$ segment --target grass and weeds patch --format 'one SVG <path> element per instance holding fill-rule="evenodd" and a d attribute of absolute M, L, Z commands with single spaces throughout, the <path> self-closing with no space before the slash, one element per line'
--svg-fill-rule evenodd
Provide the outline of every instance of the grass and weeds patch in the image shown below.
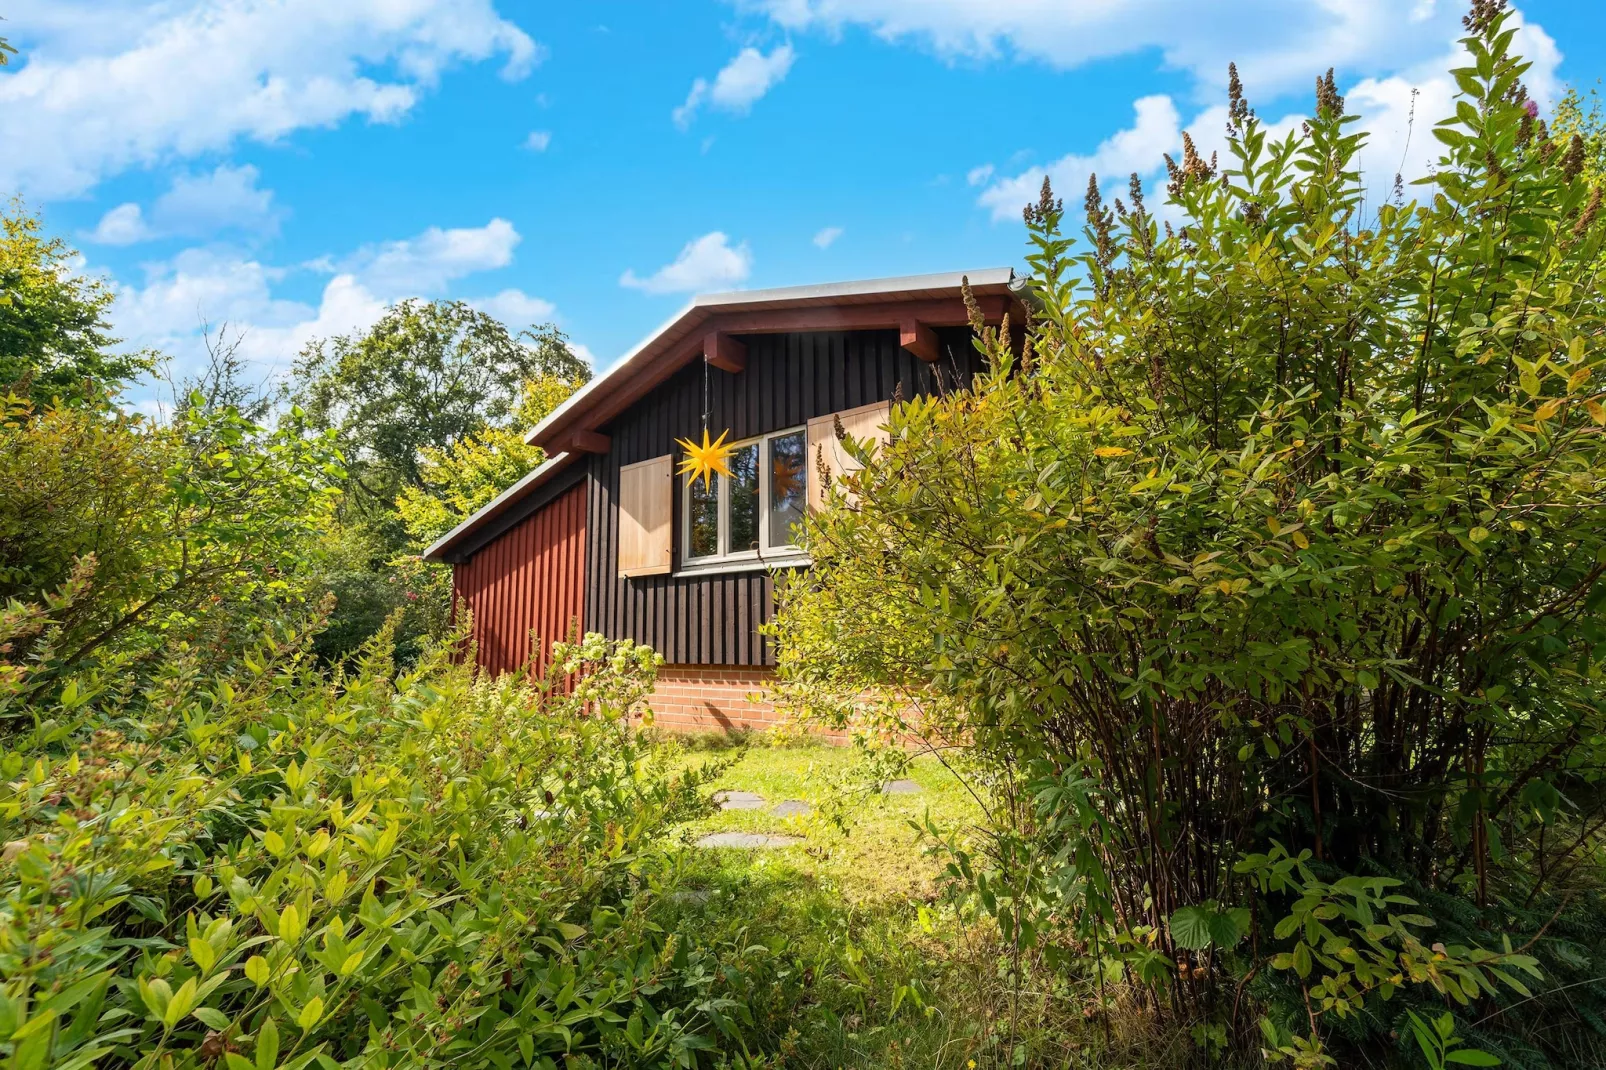
<path fill-rule="evenodd" d="M 668 916 L 678 938 L 724 948 L 728 960 L 765 964 L 740 980 L 763 974 L 766 986 L 741 993 L 753 1013 L 754 1040 L 781 1066 L 807 1068 L 1123 1067 L 1167 1064 L 1185 1055 L 1176 1040 L 1111 1002 L 1111 1017 L 1089 1012 L 1099 993 L 1042 970 L 1027 986 L 1010 985 L 1011 952 L 993 920 L 957 898 L 924 828 L 934 825 L 962 839 L 978 828 L 982 808 L 960 775 L 934 756 L 868 751 L 794 738 L 751 735 L 664 738 L 659 751 L 677 769 L 728 760 L 711 787 L 762 796 L 762 807 L 713 811 L 675 834 L 690 844 L 710 834 L 735 831 L 800 837 L 797 845 L 768 849 L 699 849 L 682 856 Z M 814 809 L 809 816 L 774 816 L 770 809 L 784 801 L 803 801 Z M 919 792 L 886 794 L 882 787 L 891 776 L 917 784 Z"/>

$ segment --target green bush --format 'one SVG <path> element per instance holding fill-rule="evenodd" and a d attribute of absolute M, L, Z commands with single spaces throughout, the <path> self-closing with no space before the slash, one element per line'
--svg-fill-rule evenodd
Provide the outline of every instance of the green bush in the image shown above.
<path fill-rule="evenodd" d="M 476 675 L 437 648 L 404 675 L 392 669 L 382 632 L 349 673 L 322 674 L 307 651 L 308 629 L 279 628 L 246 654 L 237 672 L 202 672 L 193 656 L 175 655 L 138 691 L 70 678 L 49 702 L 11 703 L 0 793 L 0 1048 L 14 1068 L 100 1066 L 269 1068 L 319 1066 L 580 1067 L 598 1065 L 686 1067 L 737 1031 L 743 1012 L 719 992 L 721 972 L 702 952 L 666 937 L 653 921 L 653 904 L 676 870 L 662 835 L 671 824 L 700 812 L 699 775 L 671 776 L 655 768 L 629 720 L 661 660 L 648 649 L 591 636 L 555 651 L 562 668 L 584 682 L 571 693 Z M 12 605 L 0 642 L 41 626 L 50 612 Z M 31 695 L 29 664 L 0 662 L 5 699 Z"/>
<path fill-rule="evenodd" d="M 1234 993 L 1248 976 L 1277 977 L 1294 998 L 1267 1049 L 1311 1065 L 1322 1059 L 1316 1038 L 1359 1016 L 1377 1026 L 1354 1043 L 1384 1048 L 1389 1028 L 1409 1035 L 1393 997 L 1403 987 L 1456 1007 L 1526 999 L 1525 903 L 1598 889 L 1606 708 L 1606 417 L 1601 192 L 1585 178 L 1582 142 L 1551 139 L 1528 102 L 1503 5 L 1475 4 L 1455 114 L 1431 130 L 1445 150 L 1420 200 L 1369 204 L 1354 160 L 1363 141 L 1328 75 L 1305 127 L 1277 141 L 1252 113 L 1233 74 L 1229 147 L 1220 168 L 1187 145 L 1167 187 L 1170 224 L 1146 206 L 1138 179 L 1111 210 L 1092 184 L 1082 248 L 1062 233 L 1063 207 L 1048 191 L 1027 211 L 1038 305 L 1021 353 L 996 331 L 983 344 L 993 370 L 970 391 L 896 407 L 890 442 L 806 534 L 815 569 L 783 586 L 781 669 L 816 707 L 862 708 L 866 691 L 897 697 L 920 715 L 904 727 L 971 748 L 992 766 L 997 829 L 955 873 L 1026 950 L 1053 950 L 1136 985 L 1149 1005 L 1188 1019 L 1229 1017 L 1242 1044 L 1259 1040 Z M 1446 941 L 1401 881 L 1469 906 L 1478 916 L 1470 942 Z M 1542 999 L 1547 1013 L 1569 1014 L 1575 992 Z"/>
<path fill-rule="evenodd" d="M 77 593 L 53 615 L 52 663 L 35 665 L 33 679 L 38 685 L 104 653 L 150 654 L 180 639 L 210 650 L 213 661 L 225 660 L 250 640 L 258 617 L 317 600 L 300 574 L 302 561 L 330 515 L 339 468 L 330 438 L 307 435 L 293 410 L 275 431 L 259 427 L 231 408 L 185 407 L 167 424 L 124 414 L 107 404 L 37 407 L 14 394 L 0 400 L 0 599 L 37 605 L 70 584 Z M 13 656 L 26 654 L 30 637 L 18 636 Z"/>

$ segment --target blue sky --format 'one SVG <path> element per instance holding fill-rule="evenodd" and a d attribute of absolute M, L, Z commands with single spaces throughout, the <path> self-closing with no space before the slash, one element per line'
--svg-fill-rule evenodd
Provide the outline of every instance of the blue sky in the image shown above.
<path fill-rule="evenodd" d="M 1449 109 L 1453 86 L 1447 77 L 1463 5 L 1435 0 L 751 0 L 662 3 L 555 4 L 515 0 L 0 0 L 5 34 L 22 53 L 0 77 L 0 190 L 20 193 L 83 252 L 83 270 L 107 275 L 121 292 L 115 322 L 129 342 L 164 348 L 182 371 L 197 358 L 201 320 L 244 331 L 244 352 L 267 369 L 282 368 L 309 338 L 364 328 L 388 302 L 413 295 L 470 299 L 515 325 L 555 320 L 602 369 L 699 291 L 1019 264 L 1024 250 L 1018 210 L 1046 173 L 1078 204 L 1090 169 L 1119 189 L 1134 169 L 1153 178 L 1186 129 L 1206 148 L 1221 143 L 1226 62 L 1237 60 L 1256 111 L 1271 123 L 1297 124 L 1316 74 L 1330 66 L 1374 137 L 1365 164 L 1380 187 L 1425 171 L 1433 152 L 1426 126 Z M 1534 91 L 1543 100 L 1606 75 L 1606 7 L 1597 0 L 1534 0 L 1520 5 Z"/>

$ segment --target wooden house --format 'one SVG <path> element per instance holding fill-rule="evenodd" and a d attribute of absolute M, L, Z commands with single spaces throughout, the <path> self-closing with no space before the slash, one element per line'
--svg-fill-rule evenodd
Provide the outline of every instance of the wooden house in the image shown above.
<path fill-rule="evenodd" d="M 656 648 L 666 659 L 652 703 L 658 723 L 677 728 L 759 726 L 775 716 L 761 695 L 773 672 L 774 650 L 759 629 L 773 614 L 775 575 L 810 564 L 792 526 L 823 494 L 815 457 L 839 468 L 845 463 L 832 429 L 836 417 L 858 438 L 875 436 L 893 399 L 966 386 L 978 366 L 960 286 L 965 275 L 987 322 L 1021 324 L 1023 284 L 1008 268 L 981 271 L 705 295 L 696 299 L 532 430 L 527 441 L 544 447 L 548 460 L 425 551 L 425 559 L 453 564 L 455 598 L 472 611 L 479 661 L 491 671 L 513 671 L 528 662 L 543 672 L 551 642 L 575 630 L 633 639 Z M 731 477 L 699 482 L 676 475 L 680 439 L 697 439 L 705 427 L 737 444 L 730 458 Z"/>

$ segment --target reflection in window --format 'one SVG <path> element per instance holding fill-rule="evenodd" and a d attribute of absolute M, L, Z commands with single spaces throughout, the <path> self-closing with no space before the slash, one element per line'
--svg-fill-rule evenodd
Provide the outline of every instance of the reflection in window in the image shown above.
<path fill-rule="evenodd" d="M 681 485 L 679 559 L 702 570 L 732 564 L 763 566 L 767 562 L 802 563 L 805 558 L 793 529 L 805 516 L 808 489 L 806 429 L 794 427 L 761 435 L 733 444 L 727 462 L 729 473 L 707 480 L 688 480 Z"/>
<path fill-rule="evenodd" d="M 691 482 L 688 511 L 690 532 L 688 557 L 705 557 L 718 555 L 720 476 L 714 475 L 708 480 L 697 479 Z"/>
<path fill-rule="evenodd" d="M 729 524 L 730 536 L 726 553 L 739 553 L 759 550 L 759 443 L 755 442 L 735 449 L 729 461 L 731 476 L 729 492 Z"/>
<path fill-rule="evenodd" d="M 807 486 L 805 435 L 802 430 L 770 439 L 770 498 L 768 514 L 768 544 L 773 547 L 794 545 L 793 526 L 801 521 L 805 505 Z"/>

